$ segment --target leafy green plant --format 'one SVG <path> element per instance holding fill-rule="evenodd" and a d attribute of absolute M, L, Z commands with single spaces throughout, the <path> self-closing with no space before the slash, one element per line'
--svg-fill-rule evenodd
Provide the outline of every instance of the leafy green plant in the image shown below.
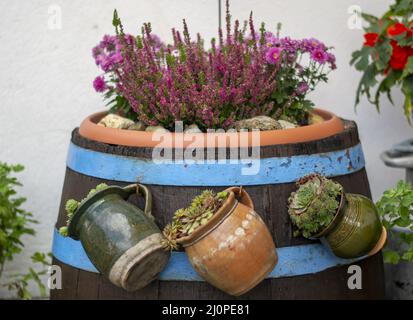
<path fill-rule="evenodd" d="M 294 235 L 302 234 L 304 237 L 309 238 L 319 233 L 330 224 L 334 217 L 340 204 L 341 196 L 343 193 L 343 189 L 341 185 L 318 174 L 314 174 L 305 177 L 297 182 L 298 190 L 292 193 L 288 200 L 289 204 L 288 212 L 293 223 L 298 229 Z"/>
<path fill-rule="evenodd" d="M 395 2 L 383 16 L 379 18 L 372 15 L 363 13 L 362 16 L 368 25 L 365 29 L 365 41 L 362 48 L 354 52 L 350 64 L 354 65 L 357 70 L 363 73 L 357 90 L 356 99 L 356 106 L 359 104 L 361 96 L 365 95 L 370 103 L 374 104 L 379 111 L 380 105 L 380 96 L 385 93 L 392 104 L 391 89 L 396 86 L 400 88 L 405 97 L 404 108 L 406 118 L 411 124 L 411 116 L 413 96 L 413 34 L 412 30 L 413 0 L 396 0 Z M 372 94 L 372 90 L 377 91 Z"/>
<path fill-rule="evenodd" d="M 63 236 L 68 236 L 68 227 L 74 214 L 76 211 L 85 201 L 98 192 L 108 188 L 108 185 L 104 183 L 101 183 L 94 188 L 90 190 L 88 194 L 83 200 L 79 201 L 78 201 L 74 199 L 70 199 L 66 201 L 65 208 L 67 215 L 67 221 L 66 226 L 64 226 L 59 229 L 59 233 Z"/>
<path fill-rule="evenodd" d="M 222 205 L 228 196 L 228 192 L 223 191 L 216 194 L 210 190 L 205 190 L 199 195 L 195 197 L 189 207 L 180 209 L 176 211 L 171 223 L 170 223 L 164 228 L 163 233 L 165 237 L 164 245 L 165 249 L 172 250 L 178 250 L 179 248 L 177 241 L 180 237 L 188 236 L 193 233 L 196 229 L 205 224 L 209 221 Z"/>
<path fill-rule="evenodd" d="M 24 246 L 22 241 L 22 237 L 27 235 L 34 236 L 36 231 L 28 225 L 38 223 L 33 217 L 31 213 L 21 207 L 27 199 L 17 196 L 17 187 L 23 186 L 13 174 L 20 172 L 25 168 L 21 165 L 11 165 L 0 162 L 0 278 L 2 278 L 3 273 L 6 262 L 12 261 L 15 255 L 21 252 Z M 19 298 L 27 299 L 31 299 L 31 294 L 28 289 L 29 284 L 32 280 L 37 284 L 40 290 L 40 294 L 44 295 L 46 290 L 39 277 L 46 273 L 45 267 L 49 265 L 46 259 L 46 255 L 42 253 L 36 252 L 32 257 L 32 263 L 41 264 L 43 268 L 40 271 L 30 268 L 28 274 L 20 274 L 12 275 L 8 282 L 4 285 L 11 291 L 15 291 Z"/>
<path fill-rule="evenodd" d="M 400 180 L 394 188 L 387 190 L 376 204 L 379 213 L 382 219 L 383 224 L 388 231 L 393 235 L 397 235 L 398 241 L 398 250 L 391 250 L 387 248 L 383 251 L 384 257 L 384 261 L 388 263 L 396 264 L 401 260 L 413 262 L 413 189 L 411 184 Z M 411 231 L 401 232 L 394 233 L 392 230 L 394 226 L 405 228 Z"/>
<path fill-rule="evenodd" d="M 36 268 L 30 267 L 28 272 L 25 274 L 12 274 L 9 279 L 7 283 L 2 286 L 7 287 L 9 291 L 14 291 L 19 298 L 26 300 L 32 299 L 32 295 L 29 289 L 29 285 L 32 281 L 38 286 L 41 298 L 42 297 L 46 296 L 46 288 L 41 279 L 41 276 L 47 275 L 48 268 L 50 265 L 51 253 L 46 254 L 37 252 L 31 256 L 32 265 L 37 265 L 41 268 Z"/>

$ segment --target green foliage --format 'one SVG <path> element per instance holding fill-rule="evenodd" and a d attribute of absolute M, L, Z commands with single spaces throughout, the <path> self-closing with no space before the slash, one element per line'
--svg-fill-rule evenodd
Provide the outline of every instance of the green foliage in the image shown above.
<path fill-rule="evenodd" d="M 14 255 L 21 252 L 24 245 L 21 240 L 22 236 L 27 235 L 34 235 L 35 231 L 27 225 L 34 223 L 38 222 L 32 218 L 32 214 L 21 207 L 27 199 L 17 196 L 16 186 L 17 187 L 21 186 L 21 183 L 11 174 L 20 172 L 25 168 L 20 165 L 10 165 L 0 162 L 0 277 L 6 261 L 10 261 L 13 259 Z"/>
<path fill-rule="evenodd" d="M 413 97 L 413 57 L 411 52 L 413 45 L 413 39 L 412 35 L 405 32 L 398 35 L 388 35 L 388 28 L 398 22 L 402 23 L 407 26 L 411 26 L 411 19 L 413 12 L 413 0 L 397 0 L 390 8 L 380 19 L 372 15 L 363 13 L 362 18 L 369 24 L 364 29 L 367 34 L 378 34 L 377 40 L 374 45 L 364 45 L 361 50 L 354 51 L 350 64 L 355 66 L 356 70 L 362 72 L 362 76 L 359 83 L 356 94 L 355 107 L 359 104 L 362 96 L 365 96 L 370 103 L 374 105 L 379 112 L 380 104 L 382 94 L 386 95 L 390 102 L 393 104 L 391 93 L 392 87 L 399 87 L 405 96 L 404 111 L 407 120 L 411 125 L 411 113 L 413 109 L 412 101 Z M 410 56 L 405 66 L 403 68 L 403 61 L 406 62 L 402 57 L 404 54 Z M 393 53 L 395 44 L 404 53 Z M 399 66 L 395 67 L 391 64 L 392 60 L 398 62 Z"/>
<path fill-rule="evenodd" d="M 87 195 L 83 200 L 79 201 L 78 201 L 74 199 L 70 199 L 66 201 L 65 208 L 67 215 L 67 224 L 59 229 L 59 232 L 62 236 L 67 237 L 68 235 L 68 227 L 76 210 L 88 199 L 98 192 L 108 188 L 108 185 L 104 183 L 101 183 L 94 188 L 89 191 Z"/>
<path fill-rule="evenodd" d="M 10 280 L 5 284 L 3 286 L 7 287 L 9 291 L 13 291 L 16 292 L 17 297 L 24 300 L 28 300 L 32 299 L 32 295 L 29 290 L 29 286 L 30 282 L 34 282 L 38 286 L 40 293 L 41 298 L 46 296 L 46 288 L 41 279 L 41 276 L 46 275 L 50 265 L 51 253 L 47 254 L 36 252 L 31 258 L 33 265 L 37 265 L 40 267 L 40 271 L 38 268 L 30 267 L 28 273 L 24 274 L 15 274 L 11 275 Z"/>
<path fill-rule="evenodd" d="M 16 188 L 22 186 L 18 179 L 12 175 L 21 171 L 25 168 L 20 165 L 11 165 L 0 162 L 0 279 L 7 261 L 12 261 L 15 255 L 21 252 L 24 246 L 22 239 L 23 236 L 28 235 L 32 236 L 36 233 L 29 225 L 38 222 L 32 218 L 32 213 L 23 209 L 22 206 L 27 199 L 17 196 L 17 192 Z M 32 296 L 28 289 L 30 282 L 35 282 L 40 290 L 40 294 L 44 296 L 46 291 L 40 277 L 46 273 L 45 265 L 47 267 L 50 263 L 46 261 L 46 254 L 37 252 L 31 257 L 33 264 L 41 264 L 43 269 L 39 271 L 34 268 L 30 268 L 28 274 L 16 274 L 11 277 L 5 285 L 10 291 L 15 291 L 18 297 L 24 299 L 30 299 Z"/>
<path fill-rule="evenodd" d="M 400 260 L 400 259 L 413 262 L 413 189 L 410 183 L 399 181 L 395 188 L 387 190 L 376 204 L 379 213 L 382 219 L 383 224 L 387 230 L 393 234 L 398 234 L 398 248 L 396 252 L 387 248 L 384 252 L 384 259 L 386 263 L 390 263 L 397 264 Z M 392 228 L 396 226 L 406 228 L 407 228 L 411 231 L 392 233 Z"/>
<path fill-rule="evenodd" d="M 163 233 L 166 239 L 164 242 L 164 247 L 169 250 L 178 250 L 179 246 L 177 243 L 177 239 L 192 234 L 195 230 L 209 221 L 222 205 L 228 196 L 228 193 L 224 191 L 216 194 L 210 190 L 206 190 L 194 198 L 191 204 L 188 208 L 183 208 L 176 211 L 171 223 L 170 223 L 164 228 Z"/>
<path fill-rule="evenodd" d="M 298 183 L 298 190 L 292 193 L 289 199 L 289 214 L 294 224 L 298 229 L 298 234 L 302 234 L 304 237 L 309 238 L 319 233 L 328 226 L 333 219 L 337 212 L 343 192 L 343 189 L 341 185 L 318 174 L 314 174 L 303 178 Z"/>

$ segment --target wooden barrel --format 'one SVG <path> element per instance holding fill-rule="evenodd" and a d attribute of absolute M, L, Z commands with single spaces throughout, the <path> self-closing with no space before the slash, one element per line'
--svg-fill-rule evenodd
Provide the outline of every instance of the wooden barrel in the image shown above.
<path fill-rule="evenodd" d="M 153 196 L 153 214 L 161 228 L 169 222 L 175 210 L 188 205 L 193 197 L 206 188 L 218 191 L 233 185 L 243 185 L 253 200 L 256 211 L 262 216 L 273 236 L 279 257 L 279 263 L 269 277 L 252 290 L 236 299 L 380 299 L 384 297 L 383 265 L 381 253 L 355 261 L 346 261 L 332 257 L 319 243 L 302 238 L 293 236 L 293 230 L 287 209 L 287 199 L 296 186 L 294 182 L 302 173 L 319 172 L 332 177 L 344 186 L 346 191 L 371 197 L 356 125 L 350 121 L 344 121 L 344 131 L 329 137 L 308 142 L 268 145 L 260 148 L 260 159 L 261 167 L 259 176 L 231 178 L 231 167 L 224 167 L 213 173 L 210 166 L 201 168 L 198 177 L 189 177 L 171 165 L 159 166 L 154 169 L 151 163 L 152 147 L 142 147 L 122 146 L 94 141 L 81 136 L 78 129 L 73 130 L 59 214 L 56 227 L 60 227 L 66 223 L 64 204 L 70 198 L 80 199 L 92 188 L 102 182 L 124 186 L 135 180 L 147 185 Z M 62 268 L 62 290 L 51 290 L 51 299 L 233 299 L 196 276 L 181 253 L 172 256 L 171 265 L 160 278 L 141 290 L 129 293 L 113 285 L 84 261 L 87 257 L 76 257 L 76 250 L 80 250 L 78 244 L 62 239 L 56 232 L 53 247 L 54 263 Z M 348 280 L 351 275 L 348 271 L 349 264 L 356 264 L 362 268 L 362 289 L 349 289 Z M 200 177 L 210 184 L 199 185 Z M 142 207 L 138 200 L 136 204 Z"/>

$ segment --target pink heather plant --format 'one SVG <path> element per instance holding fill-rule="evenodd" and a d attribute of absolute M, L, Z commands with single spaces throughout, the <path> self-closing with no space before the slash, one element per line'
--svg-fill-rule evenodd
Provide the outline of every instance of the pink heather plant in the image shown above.
<path fill-rule="evenodd" d="M 176 120 L 181 121 L 186 125 L 195 123 L 203 130 L 210 128 L 228 128 L 234 121 L 272 112 L 273 104 L 267 100 L 276 87 L 275 76 L 276 66 L 269 68 L 266 62 L 266 53 L 263 47 L 245 45 L 244 37 L 245 31 L 240 30 L 237 20 L 232 31 L 229 13 L 227 19 L 226 39 L 224 39 L 221 29 L 218 44 L 213 38 L 210 51 L 206 51 L 203 46 L 204 40 L 198 35 L 196 41 L 191 40 L 185 20 L 183 34 L 172 29 L 174 44 L 156 52 L 149 23 L 144 25 L 144 33 L 135 44 L 126 44 L 120 22 L 115 15 L 117 31 L 124 47 L 124 61 L 116 71 L 119 78 L 118 90 L 128 101 L 140 120 L 149 125 L 160 125 L 172 130 Z M 251 18 L 250 31 L 255 43 L 258 39 Z"/>
<path fill-rule="evenodd" d="M 306 124 L 309 112 L 314 104 L 305 97 L 321 81 L 327 82 L 327 73 L 336 68 L 335 58 L 328 47 L 316 39 L 294 40 L 288 37 L 279 38 L 279 27 L 276 35 L 266 31 L 263 24 L 257 33 L 252 18 L 241 26 L 237 19 L 232 26 L 227 0 L 226 31 L 219 30 L 218 40 L 212 39 L 210 50 L 204 49 L 204 41 L 198 33 L 196 40 L 191 39 L 185 20 L 182 34 L 172 28 L 173 44 L 165 45 L 157 36 L 152 33 L 150 24 L 144 24 L 141 35 L 135 38 L 130 35 L 124 34 L 122 25 L 115 10 L 113 22 L 117 32 L 117 36 L 105 36 L 101 43 L 93 49 L 93 56 L 97 65 L 105 72 L 94 80 L 94 87 L 97 92 L 105 92 L 105 99 L 111 99 L 112 111 L 149 125 L 160 125 L 173 130 L 175 121 L 183 121 L 184 125 L 196 124 L 204 131 L 209 128 L 229 128 L 235 121 L 261 115 L 280 117 L 299 124 Z"/>
<path fill-rule="evenodd" d="M 134 120 L 137 120 L 137 115 L 131 108 L 127 99 L 121 94 L 117 88 L 119 80 L 115 71 L 123 62 L 122 51 L 122 45 L 116 35 L 115 36 L 105 35 L 100 43 L 92 49 L 92 55 L 96 64 L 104 74 L 97 76 L 93 82 L 93 86 L 96 92 L 104 93 L 105 100 L 109 101 L 108 104 L 111 108 L 111 112 L 118 113 Z M 165 47 L 158 36 L 152 35 L 154 46 L 158 51 Z M 131 35 L 125 35 L 126 41 L 131 44 L 135 42 L 135 38 Z"/>

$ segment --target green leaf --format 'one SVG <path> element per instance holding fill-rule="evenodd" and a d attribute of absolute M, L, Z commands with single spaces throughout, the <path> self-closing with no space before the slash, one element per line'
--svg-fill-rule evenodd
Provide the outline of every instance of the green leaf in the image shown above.
<path fill-rule="evenodd" d="M 121 19 L 120 21 L 116 8 L 113 13 L 113 17 L 112 24 L 114 27 L 119 27 L 121 24 Z"/>
<path fill-rule="evenodd" d="M 355 68 L 360 71 L 365 71 L 367 68 L 369 64 L 369 60 L 371 51 L 371 48 L 369 47 L 364 47 L 361 51 L 359 57 L 358 55 L 358 59 L 359 59 L 357 63 L 355 63 Z"/>
<path fill-rule="evenodd" d="M 410 262 L 413 262 L 413 248 L 410 248 L 410 250 L 404 253 L 402 257 L 402 259 Z"/>
<path fill-rule="evenodd" d="M 396 251 L 388 250 L 384 250 L 383 253 L 383 258 L 385 263 L 394 264 L 398 264 L 400 260 L 400 256 Z"/>
<path fill-rule="evenodd" d="M 405 116 L 408 121 L 408 122 L 411 126 L 411 115 L 413 107 L 411 100 L 411 97 L 408 95 L 406 95 L 404 105 L 404 110 Z"/>
<path fill-rule="evenodd" d="M 388 66 L 392 53 L 392 46 L 391 46 L 389 41 L 384 41 L 375 46 L 374 51 L 374 56 L 377 57 L 375 61 L 376 67 L 378 71 L 383 72 Z"/>
<path fill-rule="evenodd" d="M 404 78 L 408 76 L 413 74 L 413 56 L 410 56 L 408 59 L 407 63 L 404 69 L 402 74 L 402 78 Z"/>
<path fill-rule="evenodd" d="M 364 13 L 362 11 L 361 15 L 364 20 L 372 24 L 376 24 L 378 22 L 378 18 L 370 14 Z"/>

